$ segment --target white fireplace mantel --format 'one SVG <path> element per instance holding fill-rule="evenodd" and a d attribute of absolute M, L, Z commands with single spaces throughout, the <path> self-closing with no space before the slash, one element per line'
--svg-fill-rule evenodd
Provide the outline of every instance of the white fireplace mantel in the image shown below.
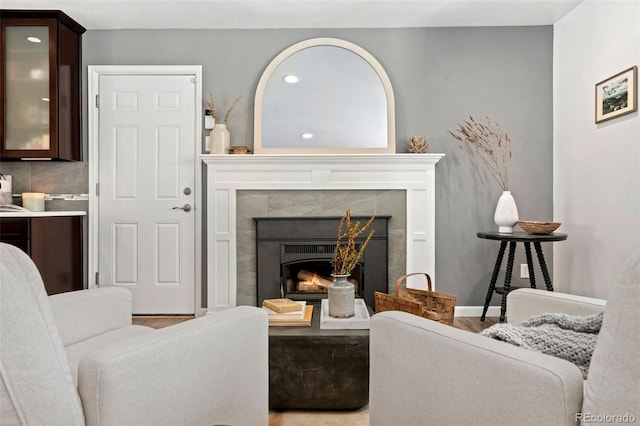
<path fill-rule="evenodd" d="M 201 155 L 206 186 L 206 231 L 207 305 L 209 311 L 221 310 L 236 305 L 237 264 L 236 257 L 236 191 L 243 190 L 406 190 L 406 270 L 410 272 L 428 272 L 435 283 L 435 165 L 445 154 L 391 154 L 293 155 Z M 425 282 L 418 280 L 406 283 L 411 287 L 424 288 Z"/>

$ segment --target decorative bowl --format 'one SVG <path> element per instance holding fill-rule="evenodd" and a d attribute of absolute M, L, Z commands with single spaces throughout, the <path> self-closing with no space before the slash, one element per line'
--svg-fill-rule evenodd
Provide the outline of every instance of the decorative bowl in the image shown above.
<path fill-rule="evenodd" d="M 531 221 L 518 221 L 517 223 L 526 233 L 531 234 L 549 234 L 556 230 L 561 224 L 560 222 L 553 222 Z"/>
<path fill-rule="evenodd" d="M 229 154 L 246 154 L 251 153 L 251 150 L 248 148 L 244 146 L 231 146 L 229 150 Z"/>

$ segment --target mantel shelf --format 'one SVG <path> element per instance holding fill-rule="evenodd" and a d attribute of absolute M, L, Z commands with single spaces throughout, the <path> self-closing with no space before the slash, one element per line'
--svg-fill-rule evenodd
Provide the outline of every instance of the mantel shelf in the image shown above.
<path fill-rule="evenodd" d="M 197 156 L 207 163 L 210 161 L 221 162 L 246 162 L 267 163 L 271 164 L 281 162 L 285 163 L 290 162 L 296 163 L 301 162 L 309 162 L 313 163 L 326 162 L 336 163 L 355 162 L 382 163 L 411 163 L 434 164 L 444 157 L 445 153 L 408 154 L 403 153 L 398 154 L 202 154 Z"/>

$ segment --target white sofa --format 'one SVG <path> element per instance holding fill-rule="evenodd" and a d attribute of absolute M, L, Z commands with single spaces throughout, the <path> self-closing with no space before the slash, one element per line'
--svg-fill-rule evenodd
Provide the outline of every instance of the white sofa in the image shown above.
<path fill-rule="evenodd" d="M 566 425 L 602 423 L 625 419 L 640 421 L 640 250 L 627 260 L 618 273 L 608 298 L 602 326 L 591 362 L 588 378 L 584 383 L 579 369 L 569 362 L 527 350 L 402 312 L 386 312 L 374 315 L 371 320 L 370 341 L 370 422 L 371 426 L 466 425 L 520 425 Z M 561 312 L 577 315 L 593 314 L 605 308 L 604 301 L 540 290 L 520 289 L 510 293 L 508 301 L 508 321 L 517 323 L 536 314 L 546 312 Z"/>
<path fill-rule="evenodd" d="M 2 378 L 0 389 L 0 424 L 5 425 L 135 425 L 268 425 L 268 322 L 266 314 L 257 308 L 239 307 L 158 330 L 131 325 L 131 293 L 125 289 L 109 288 L 86 290 L 47 297 L 38 271 L 26 255 L 14 247 L 0 243 L 0 374 Z"/>

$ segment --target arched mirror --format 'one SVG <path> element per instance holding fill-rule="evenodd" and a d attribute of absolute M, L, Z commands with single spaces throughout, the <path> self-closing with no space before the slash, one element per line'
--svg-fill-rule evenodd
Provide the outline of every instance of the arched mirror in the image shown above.
<path fill-rule="evenodd" d="M 328 38 L 318 38 L 300 42 L 284 50 L 266 68 L 257 86 L 255 102 L 254 133 L 254 150 L 256 154 L 307 153 L 395 153 L 395 114 L 393 90 L 388 76 L 378 61 L 361 47 L 343 40 Z"/>

